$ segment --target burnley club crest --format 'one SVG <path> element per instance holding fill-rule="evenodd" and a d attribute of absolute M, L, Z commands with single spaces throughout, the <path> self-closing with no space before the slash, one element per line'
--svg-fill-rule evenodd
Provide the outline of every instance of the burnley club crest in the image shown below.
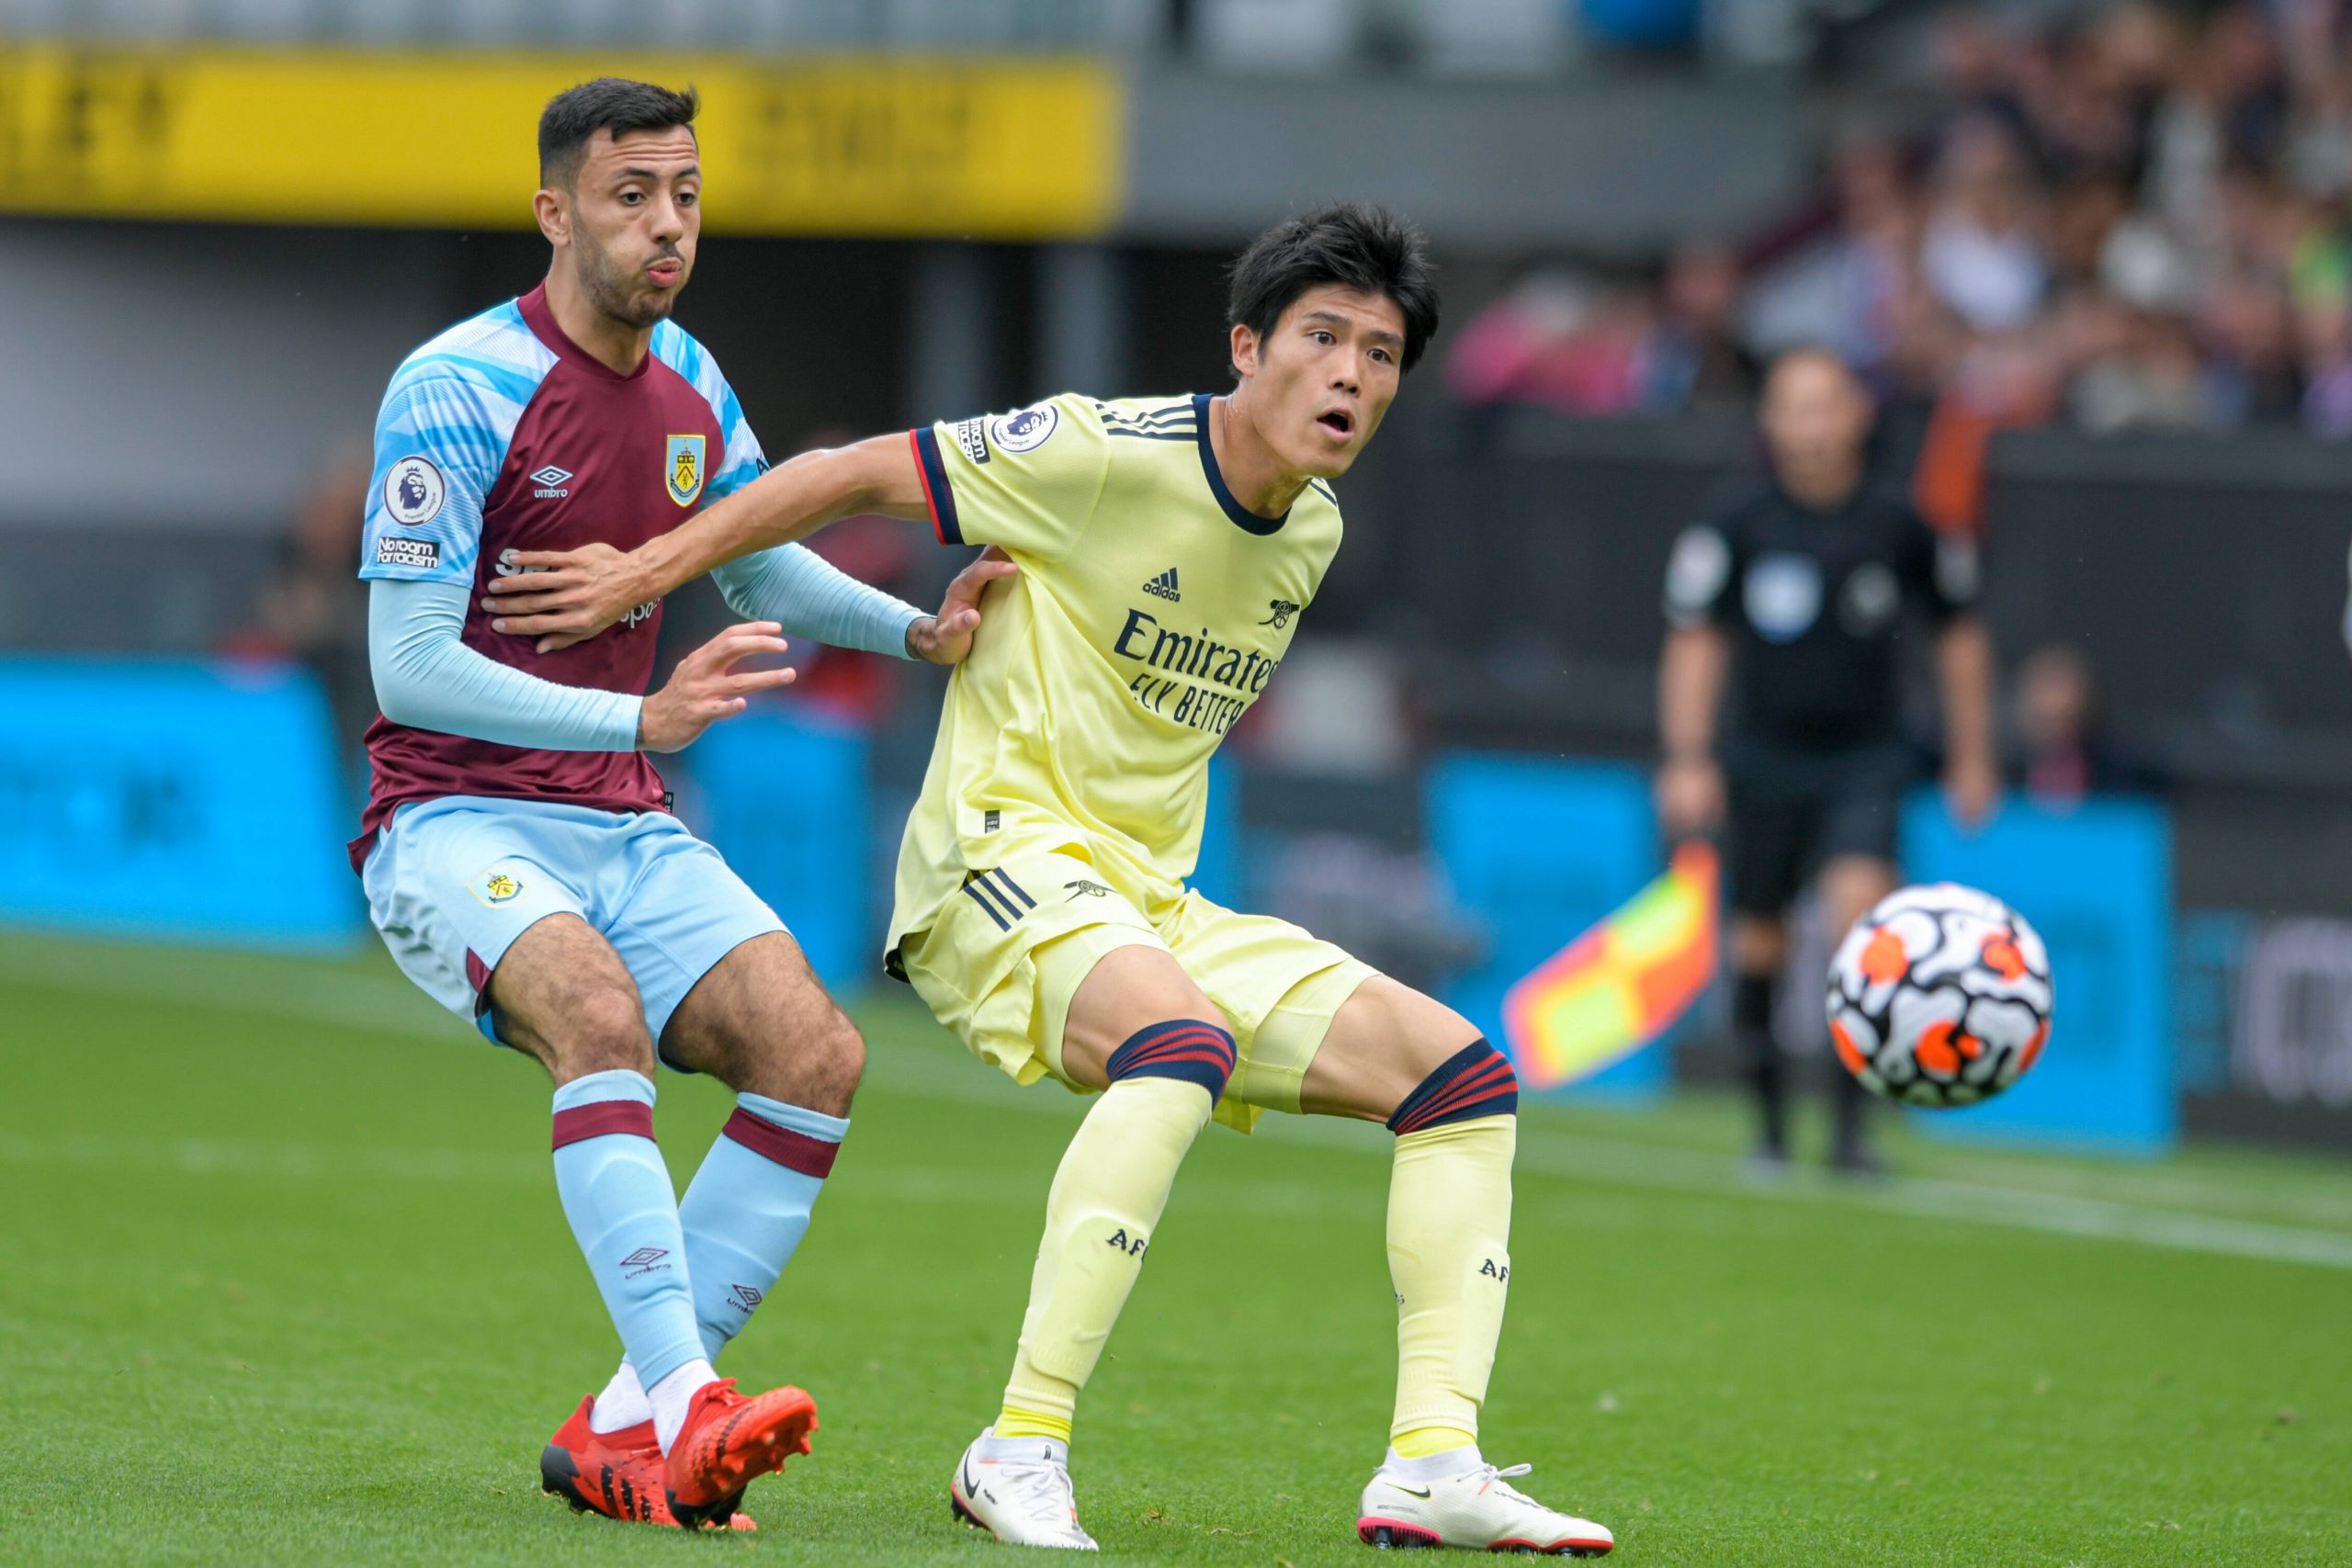
<path fill-rule="evenodd" d="M 696 434 L 671 434 L 667 438 L 664 464 L 665 483 L 670 498 L 680 507 L 692 506 L 698 497 L 705 482 L 706 436 Z"/>

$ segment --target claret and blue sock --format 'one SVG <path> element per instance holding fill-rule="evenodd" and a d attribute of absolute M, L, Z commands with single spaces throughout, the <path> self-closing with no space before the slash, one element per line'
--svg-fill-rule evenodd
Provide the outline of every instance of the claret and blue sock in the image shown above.
<path fill-rule="evenodd" d="M 644 1074 L 618 1069 L 588 1075 L 559 1087 L 553 1098 L 553 1160 L 561 1205 L 639 1380 L 664 1451 L 675 1436 L 694 1391 L 714 1378 L 697 1327 L 676 1198 L 653 1134 L 654 1085 Z"/>
<path fill-rule="evenodd" d="M 814 1206 L 849 1129 L 849 1121 L 759 1095 L 744 1092 L 676 1209 L 701 1358 L 714 1361 L 771 1292 L 808 1229 Z M 633 1347 L 594 1404 L 590 1425 L 605 1434 L 659 1416 Z"/>

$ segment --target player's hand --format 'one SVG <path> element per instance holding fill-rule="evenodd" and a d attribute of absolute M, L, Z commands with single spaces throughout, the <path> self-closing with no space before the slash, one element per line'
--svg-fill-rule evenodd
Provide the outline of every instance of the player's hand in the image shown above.
<path fill-rule="evenodd" d="M 739 671 L 734 666 L 753 655 L 783 655 L 788 648 L 776 623 L 763 622 L 733 626 L 682 660 L 667 683 L 641 705 L 638 740 L 639 750 L 663 753 L 679 750 L 697 739 L 712 723 L 745 711 L 750 694 L 780 688 L 796 679 L 791 668 Z"/>
<path fill-rule="evenodd" d="M 514 551 L 502 558 L 502 564 L 517 570 L 492 579 L 481 606 L 493 616 L 492 629 L 502 634 L 534 637 L 539 652 L 553 651 L 586 640 L 619 620 L 633 608 L 659 597 L 637 572 L 634 558 L 606 544 L 594 543 L 569 551 Z"/>
<path fill-rule="evenodd" d="M 1947 807 L 1957 824 L 1972 831 L 1990 819 L 1997 809 L 2001 790 L 1997 770 L 1990 758 L 1975 757 L 1956 760 L 1948 766 L 1944 782 Z"/>
<path fill-rule="evenodd" d="M 937 664 L 955 665 L 967 657 L 980 622 L 979 601 L 989 583 L 1015 574 L 1019 568 L 1000 549 L 992 545 L 958 573 L 949 585 L 938 615 L 917 621 L 908 629 L 907 647 L 915 657 Z"/>
<path fill-rule="evenodd" d="M 1722 820 L 1725 807 L 1725 788 L 1721 770 L 1711 757 L 1671 758 L 1660 768 L 1655 782 L 1656 808 L 1668 839 L 1676 840 L 1710 829 Z"/>

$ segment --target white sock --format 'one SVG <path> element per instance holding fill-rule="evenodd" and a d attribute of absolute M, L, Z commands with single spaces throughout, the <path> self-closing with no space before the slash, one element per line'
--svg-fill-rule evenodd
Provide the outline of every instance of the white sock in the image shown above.
<path fill-rule="evenodd" d="M 1441 1479 L 1463 1473 L 1479 1467 L 1484 1463 L 1478 1446 L 1470 1445 L 1419 1458 L 1404 1458 L 1392 1449 L 1387 1451 L 1381 1469 L 1383 1473 L 1408 1480 L 1419 1481 Z"/>
<path fill-rule="evenodd" d="M 652 1410 L 632 1364 L 624 1359 L 605 1388 L 595 1398 L 590 1415 L 591 1429 L 599 1434 L 608 1434 L 651 1420 Z"/>
<path fill-rule="evenodd" d="M 698 1358 L 689 1361 L 656 1382 L 646 1393 L 662 1451 L 666 1456 L 678 1437 L 694 1393 L 717 1378 L 709 1360 Z"/>

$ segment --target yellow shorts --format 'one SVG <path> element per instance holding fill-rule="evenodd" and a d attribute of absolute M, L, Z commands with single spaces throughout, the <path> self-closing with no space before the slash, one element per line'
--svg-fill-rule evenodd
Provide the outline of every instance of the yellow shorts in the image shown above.
<path fill-rule="evenodd" d="M 1298 1113 L 1301 1081 L 1341 1004 L 1375 971 L 1336 946 L 1277 918 L 1236 913 L 1188 889 L 1156 921 L 1102 879 L 1089 862 L 1059 850 L 1023 852 L 1009 848 L 1001 864 L 973 877 L 928 930 L 905 935 L 897 953 L 907 977 L 932 1010 L 975 1055 L 1027 1085 L 1047 1075 L 1083 1093 L 1061 1070 L 1061 1040 L 1071 999 L 1097 960 L 1121 946 L 1146 945 L 1167 951 L 1224 1015 L 1235 1036 L 1238 1062 L 1215 1118 L 1246 1133 L 1266 1108 Z"/>

